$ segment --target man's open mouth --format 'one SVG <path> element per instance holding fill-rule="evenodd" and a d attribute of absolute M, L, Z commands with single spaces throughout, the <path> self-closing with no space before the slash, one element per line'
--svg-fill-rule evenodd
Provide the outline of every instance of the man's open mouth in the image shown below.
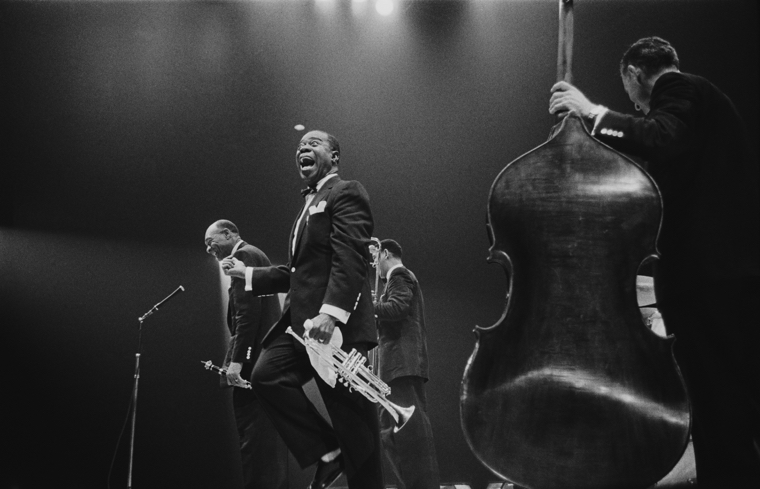
<path fill-rule="evenodd" d="M 305 156 L 300 158 L 299 163 L 300 166 L 302 170 L 305 170 L 310 168 L 314 166 L 315 165 L 315 161 L 311 157 Z"/>

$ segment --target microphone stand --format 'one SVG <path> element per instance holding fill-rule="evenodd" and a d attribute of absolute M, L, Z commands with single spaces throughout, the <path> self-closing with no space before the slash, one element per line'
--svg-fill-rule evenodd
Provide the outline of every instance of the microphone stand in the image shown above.
<path fill-rule="evenodd" d="M 127 489 L 132 489 L 132 483 L 133 460 L 134 448 L 136 415 L 138 388 L 140 373 L 141 339 L 144 316 L 139 319 L 138 343 L 137 352 L 135 355 L 135 362 L 134 383 L 132 393 L 131 406 L 132 404 L 131 419 L 131 432 L 130 439 L 129 462 L 127 486 Z"/>
<path fill-rule="evenodd" d="M 184 290 L 184 286 L 179 286 L 177 289 L 139 318 L 138 339 L 137 352 L 135 355 L 135 363 L 134 382 L 131 403 L 132 408 L 131 413 L 131 428 L 128 472 L 127 489 L 132 489 L 132 483 L 133 459 L 134 449 L 137 401 L 138 393 L 138 389 L 140 374 L 140 359 L 141 353 L 142 331 L 143 323 L 147 317 L 153 314 L 163 303 L 167 301 L 179 292 Z"/>

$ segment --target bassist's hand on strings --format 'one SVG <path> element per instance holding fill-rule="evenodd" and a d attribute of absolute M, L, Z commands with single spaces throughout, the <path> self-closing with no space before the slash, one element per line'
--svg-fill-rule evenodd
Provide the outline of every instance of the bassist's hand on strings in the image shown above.
<path fill-rule="evenodd" d="M 597 106 L 588 100 L 588 98 L 576 87 L 564 81 L 560 81 L 553 85 L 551 89 L 552 94 L 550 100 L 549 112 L 552 114 L 557 114 L 561 117 L 566 116 L 570 111 L 574 111 L 583 117 L 588 118 L 595 114 Z"/>

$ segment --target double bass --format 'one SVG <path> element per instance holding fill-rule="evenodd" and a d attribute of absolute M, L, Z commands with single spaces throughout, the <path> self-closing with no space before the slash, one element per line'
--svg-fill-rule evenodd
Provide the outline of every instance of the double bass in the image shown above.
<path fill-rule="evenodd" d="M 642 262 L 657 258 L 656 243 L 662 216 L 661 194 L 651 177 L 633 161 L 593 138 L 581 118 L 572 112 L 563 117 L 550 140 L 508 164 L 493 182 L 488 198 L 487 227 L 491 241 L 488 261 L 502 265 L 509 278 L 506 309 L 495 325 L 475 328 L 476 344 L 466 366 L 460 392 L 460 411 L 463 433 L 473 453 L 488 468 L 502 478 L 531 489 L 576 488 L 648 488 L 665 476 L 678 462 L 688 443 L 691 421 L 690 406 L 685 386 L 672 352 L 674 337 L 661 338 L 645 327 L 636 299 L 636 274 Z M 558 80 L 571 81 L 572 0 L 560 0 Z"/>

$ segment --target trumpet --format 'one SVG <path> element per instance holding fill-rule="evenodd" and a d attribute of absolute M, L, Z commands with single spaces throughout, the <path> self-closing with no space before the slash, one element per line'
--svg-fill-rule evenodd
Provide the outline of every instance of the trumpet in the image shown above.
<path fill-rule="evenodd" d="M 201 362 L 207 370 L 211 370 L 217 372 L 221 376 L 226 376 L 227 372 L 227 368 L 219 367 L 213 364 L 211 360 L 207 361 L 201 361 Z M 242 383 L 238 387 L 246 389 L 252 389 L 251 383 L 247 380 L 243 379 Z"/>
<path fill-rule="evenodd" d="M 289 326 L 286 331 L 307 348 L 317 354 L 322 360 L 326 361 L 337 374 L 341 382 L 351 390 L 358 392 L 373 403 L 378 403 L 388 411 L 395 421 L 394 433 L 400 431 L 415 411 L 415 406 L 403 407 L 394 404 L 385 398 L 391 393 L 390 387 L 369 370 L 365 364 L 367 359 L 354 349 L 349 354 L 331 344 L 318 345 L 312 338 L 302 338 L 293 331 Z"/>

